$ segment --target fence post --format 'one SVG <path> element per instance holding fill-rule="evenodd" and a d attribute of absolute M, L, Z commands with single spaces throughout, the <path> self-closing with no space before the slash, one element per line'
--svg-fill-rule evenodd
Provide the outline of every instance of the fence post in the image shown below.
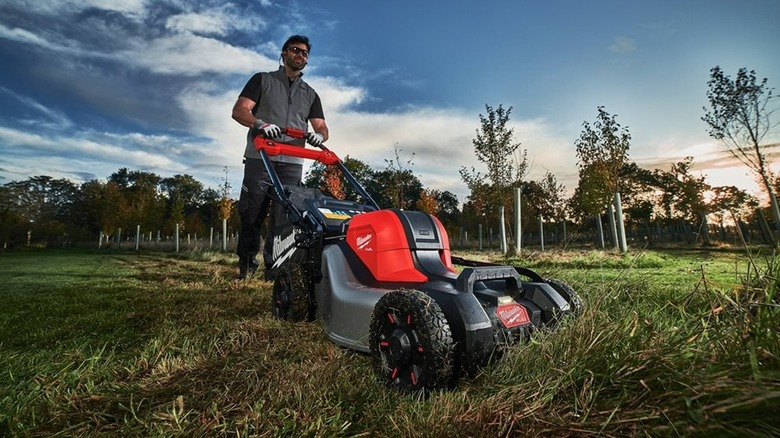
<path fill-rule="evenodd" d="M 618 247 L 617 238 L 617 231 L 614 211 L 614 207 L 612 203 L 610 203 L 607 210 L 608 212 L 608 220 L 611 234 L 612 244 L 613 249 Z"/>
<path fill-rule="evenodd" d="M 175 251 L 178 255 L 179 251 L 179 225 L 180 224 L 176 223 L 175 228 Z"/>
<path fill-rule="evenodd" d="M 568 240 L 567 231 L 567 223 L 565 218 L 564 217 L 562 224 L 562 243 L 565 247 L 567 244 L 567 238 Z"/>
<path fill-rule="evenodd" d="M 223 228 L 222 234 L 223 238 L 222 249 L 223 252 L 227 251 L 227 219 L 223 219 L 222 222 L 222 230 Z"/>
<path fill-rule="evenodd" d="M 521 209 L 521 188 L 515 188 L 515 195 L 514 199 L 515 203 L 515 219 L 516 241 L 516 255 L 521 255 L 522 239 Z"/>
<path fill-rule="evenodd" d="M 506 234 L 504 212 L 504 208 L 502 205 L 499 209 L 499 230 L 500 250 L 502 254 L 506 254 L 507 250 L 506 239 Z"/>
<path fill-rule="evenodd" d="M 618 235 L 619 249 L 623 253 L 627 252 L 627 245 L 625 228 L 622 210 L 622 204 L 620 195 L 619 191 L 614 194 L 614 200 L 616 212 L 616 218 Z"/>
<path fill-rule="evenodd" d="M 596 227 L 596 232 L 597 234 L 596 239 L 600 249 L 605 249 L 604 233 L 602 220 L 601 217 L 601 213 L 595 215 Z"/>
<path fill-rule="evenodd" d="M 545 241 L 544 234 L 544 226 L 543 217 L 540 213 L 539 218 L 540 242 L 541 250 L 543 253 L 544 249 L 544 239 Z"/>
<path fill-rule="evenodd" d="M 780 234 L 780 207 L 778 206 L 778 202 L 775 194 L 770 192 L 770 206 L 772 213 L 773 219 L 775 223 L 775 231 Z"/>

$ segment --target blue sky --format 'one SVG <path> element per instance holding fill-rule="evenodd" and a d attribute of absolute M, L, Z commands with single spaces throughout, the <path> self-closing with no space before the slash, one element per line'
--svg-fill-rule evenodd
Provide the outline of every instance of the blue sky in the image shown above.
<path fill-rule="evenodd" d="M 321 1 L 42 0 L 35 2 L 3 0 L 0 11 L 0 184 L 41 174 L 82 181 L 105 178 L 122 167 L 153 172 L 165 177 L 186 172 L 210 187 L 218 187 L 227 166 L 230 185 L 239 188 L 245 130 L 229 117 L 236 95 L 253 72 L 277 69 L 281 43 L 291 34 L 308 34 L 314 47 L 304 77 L 320 93 L 331 134 L 328 146 L 343 156 L 349 155 L 382 169 L 398 147 L 426 186 L 454 192 L 463 200 L 467 193 L 457 170 L 475 165 L 472 143 L 484 105 L 514 107 L 511 116 L 515 137 L 527 151 L 533 168 L 526 179 L 539 179 L 549 170 L 571 191 L 577 182 L 574 144 L 584 121 L 593 122 L 600 104 L 633 134 L 629 157 L 645 168 L 667 168 L 690 154 L 713 185 L 737 184 L 749 189 L 752 181 L 743 167 L 726 160 L 721 148 L 709 138 L 702 120 L 710 68 L 719 65 L 732 77 L 741 66 L 753 69 L 773 87 L 780 88 L 780 2 L 775 0 L 715 1 L 574 1 L 393 2 Z M 776 142 L 780 136 L 776 130 L 768 141 Z"/>

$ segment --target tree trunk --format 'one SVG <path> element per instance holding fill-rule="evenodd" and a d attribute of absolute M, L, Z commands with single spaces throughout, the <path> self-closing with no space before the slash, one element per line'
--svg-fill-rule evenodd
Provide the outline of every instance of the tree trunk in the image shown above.
<path fill-rule="evenodd" d="M 753 147 L 758 159 L 758 168 L 757 170 L 770 199 L 770 207 L 775 227 L 776 232 L 780 233 L 780 210 L 774 190 L 768 176 L 763 153 L 761 151 L 758 142 L 756 141 Z"/>
<path fill-rule="evenodd" d="M 709 233 L 708 224 L 707 214 L 703 211 L 699 211 L 699 216 L 701 221 L 700 230 L 700 234 L 703 240 L 703 244 L 706 246 L 710 246 L 711 244 Z"/>

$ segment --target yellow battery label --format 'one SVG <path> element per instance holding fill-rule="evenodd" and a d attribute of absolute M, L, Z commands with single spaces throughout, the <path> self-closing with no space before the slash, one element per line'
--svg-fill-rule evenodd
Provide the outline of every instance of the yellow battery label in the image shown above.
<path fill-rule="evenodd" d="M 325 208 L 319 208 L 319 210 L 326 219 L 330 219 L 341 220 L 349 219 L 353 216 L 342 211 L 335 211 Z"/>

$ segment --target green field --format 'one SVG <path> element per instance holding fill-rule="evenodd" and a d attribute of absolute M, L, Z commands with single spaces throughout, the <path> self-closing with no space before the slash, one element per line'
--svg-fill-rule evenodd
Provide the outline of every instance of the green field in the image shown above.
<path fill-rule="evenodd" d="M 474 378 L 462 380 L 456 389 L 419 396 L 390 391 L 374 380 L 369 357 L 330 344 L 318 323 L 284 323 L 270 317 L 270 284 L 262 281 L 234 282 L 233 257 L 215 253 L 178 255 L 104 251 L 52 250 L 0 253 L 0 436 L 192 436 L 215 435 L 256 436 L 556 436 L 579 435 L 624 436 L 780 436 L 780 312 L 775 294 L 780 263 L 776 257 L 728 251 L 633 251 L 623 256 L 598 251 L 529 253 L 514 262 L 572 283 L 586 303 L 584 315 L 553 333 L 540 332 Z"/>

